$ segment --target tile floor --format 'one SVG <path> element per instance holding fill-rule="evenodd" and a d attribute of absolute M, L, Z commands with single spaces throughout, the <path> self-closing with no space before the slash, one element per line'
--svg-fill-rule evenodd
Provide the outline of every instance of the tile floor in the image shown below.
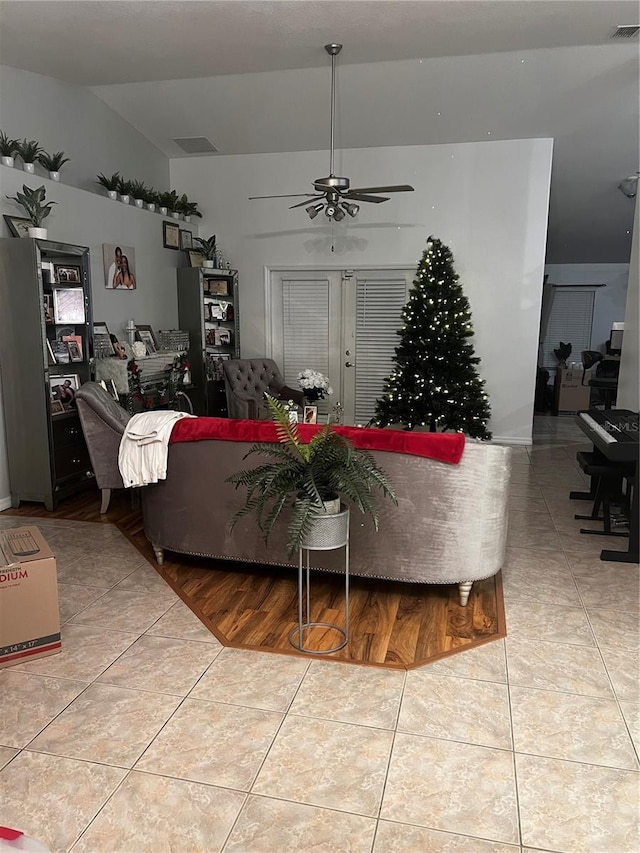
<path fill-rule="evenodd" d="M 515 450 L 508 559 L 503 574 L 509 637 L 409 673 L 222 648 L 115 528 L 71 522 L 37 521 L 58 554 L 64 646 L 61 654 L 0 671 L 0 824 L 18 827 L 61 853 L 285 853 L 356 853 L 530 853 L 534 850 L 603 853 L 635 853 L 638 849 L 640 710 L 638 690 L 638 567 L 598 561 L 601 547 L 625 548 L 625 540 L 580 536 L 573 514 L 587 505 L 568 502 L 568 490 L 585 484 L 574 459 L 581 436 L 571 419 L 538 419 L 534 448 Z M 1 528 L 25 522 L 0 515 Z"/>

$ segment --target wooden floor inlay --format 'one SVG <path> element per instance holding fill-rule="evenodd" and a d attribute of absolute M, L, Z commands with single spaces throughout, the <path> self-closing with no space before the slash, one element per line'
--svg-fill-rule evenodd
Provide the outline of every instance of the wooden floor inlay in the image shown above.
<path fill-rule="evenodd" d="M 90 491 L 63 502 L 54 513 L 47 512 L 42 505 L 25 504 L 18 510 L 7 510 L 6 514 L 109 523 L 116 524 L 200 619 L 224 645 L 300 655 L 289 643 L 288 634 L 297 624 L 297 574 L 294 570 L 196 558 L 167 553 L 164 567 L 157 567 L 151 547 L 144 535 L 140 510 L 132 507 L 130 494 L 115 494 L 107 517 L 99 516 L 99 497 Z M 351 582 L 350 621 L 350 640 L 345 648 L 328 656 L 332 659 L 402 669 L 418 666 L 506 635 L 501 576 L 474 583 L 467 608 L 459 606 L 457 585 L 410 584 L 353 577 Z M 312 577 L 312 620 L 344 624 L 344 580 L 341 575 L 313 572 Z M 318 627 L 306 637 L 306 644 L 322 650 L 337 645 L 337 632 Z"/>

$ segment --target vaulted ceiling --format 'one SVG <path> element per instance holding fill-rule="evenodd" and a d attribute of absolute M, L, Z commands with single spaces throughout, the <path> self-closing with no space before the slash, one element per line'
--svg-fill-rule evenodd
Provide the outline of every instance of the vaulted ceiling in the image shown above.
<path fill-rule="evenodd" d="M 634 203 L 616 188 L 621 180 L 638 169 L 639 85 L 638 38 L 611 40 L 615 26 L 639 24 L 638 3 L 625 0 L 321 0 L 159 0 L 106 2 L 11 2 L 0 3 L 0 55 L 2 63 L 89 87 L 169 156 L 185 156 L 173 140 L 177 137 L 206 136 L 222 154 L 322 149 L 329 147 L 329 62 L 322 45 L 335 40 L 345 44 L 339 60 L 336 144 L 338 148 L 465 142 L 552 136 L 555 140 L 548 250 L 549 263 L 624 262 L 629 258 Z"/>

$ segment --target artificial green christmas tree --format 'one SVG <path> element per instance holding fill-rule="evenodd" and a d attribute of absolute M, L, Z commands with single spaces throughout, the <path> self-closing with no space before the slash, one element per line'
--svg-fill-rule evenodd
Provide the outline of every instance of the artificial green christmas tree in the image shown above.
<path fill-rule="evenodd" d="M 452 252 L 438 238 L 429 237 L 407 302 L 402 313 L 403 327 L 397 332 L 401 340 L 395 351 L 396 365 L 385 386 L 383 396 L 376 403 L 375 423 L 380 426 L 401 422 L 408 431 L 418 426 L 428 426 L 431 431 L 461 431 L 474 438 L 489 439 L 492 434 L 485 428 L 490 415 L 488 399 L 476 369 L 480 359 L 474 356 L 474 349 L 469 340 L 473 335 L 470 308 L 454 269 Z"/>

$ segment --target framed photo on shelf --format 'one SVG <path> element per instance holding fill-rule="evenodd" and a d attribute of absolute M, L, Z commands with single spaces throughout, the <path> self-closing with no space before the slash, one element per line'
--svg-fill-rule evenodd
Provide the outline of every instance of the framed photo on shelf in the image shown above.
<path fill-rule="evenodd" d="M 59 400 L 51 398 L 50 401 L 50 412 L 52 416 L 58 415 L 60 414 L 64 414 L 65 410 L 62 402 Z"/>
<path fill-rule="evenodd" d="M 75 406 L 75 393 L 80 386 L 80 379 L 78 374 L 68 374 L 68 375 L 49 376 L 50 390 L 50 396 L 52 401 L 59 401 L 62 405 L 64 411 L 68 411 Z"/>
<path fill-rule="evenodd" d="M 204 256 L 199 252 L 192 250 L 188 250 L 187 254 L 189 262 L 189 266 L 193 268 L 202 268 L 204 261 Z"/>
<path fill-rule="evenodd" d="M 85 322 L 84 292 L 81 288 L 56 288 L 53 292 L 54 322 L 57 324 L 69 323 L 70 324 L 81 324 Z"/>
<path fill-rule="evenodd" d="M 147 355 L 152 355 L 160 350 L 151 326 L 138 324 L 136 327 L 136 340 L 142 341 L 145 345 L 147 351 Z"/>
<path fill-rule="evenodd" d="M 57 283 L 72 284 L 81 284 L 81 270 L 79 266 L 59 265 L 54 263 L 53 267 L 54 273 L 54 278 Z"/>
<path fill-rule="evenodd" d="M 95 322 L 93 328 L 95 358 L 103 358 L 108 357 L 114 354 L 114 349 L 108 328 L 106 323 L 99 322 Z"/>
<path fill-rule="evenodd" d="M 12 236 L 17 237 L 28 237 L 28 228 L 33 227 L 30 219 L 5 214 L 4 219 Z"/>
<path fill-rule="evenodd" d="M 179 233 L 180 249 L 183 250 L 188 250 L 192 249 L 193 243 L 192 236 L 192 232 L 187 230 L 180 229 Z"/>
<path fill-rule="evenodd" d="M 51 346 L 56 364 L 68 364 L 71 360 L 71 354 L 67 343 L 59 339 L 57 339 L 51 342 Z"/>
<path fill-rule="evenodd" d="M 208 279 L 208 288 L 209 292 L 213 295 L 229 295 L 229 282 L 225 280 Z"/>
<path fill-rule="evenodd" d="M 317 424 L 318 410 L 316 406 L 305 405 L 303 411 L 303 422 L 307 424 Z"/>
<path fill-rule="evenodd" d="M 173 249 L 179 250 L 180 246 L 180 230 L 178 225 L 167 221 L 163 221 L 163 247 Z"/>
<path fill-rule="evenodd" d="M 48 293 L 43 293 L 43 305 L 44 309 L 45 323 L 49 324 L 53 324 L 54 320 L 52 294 Z"/>

